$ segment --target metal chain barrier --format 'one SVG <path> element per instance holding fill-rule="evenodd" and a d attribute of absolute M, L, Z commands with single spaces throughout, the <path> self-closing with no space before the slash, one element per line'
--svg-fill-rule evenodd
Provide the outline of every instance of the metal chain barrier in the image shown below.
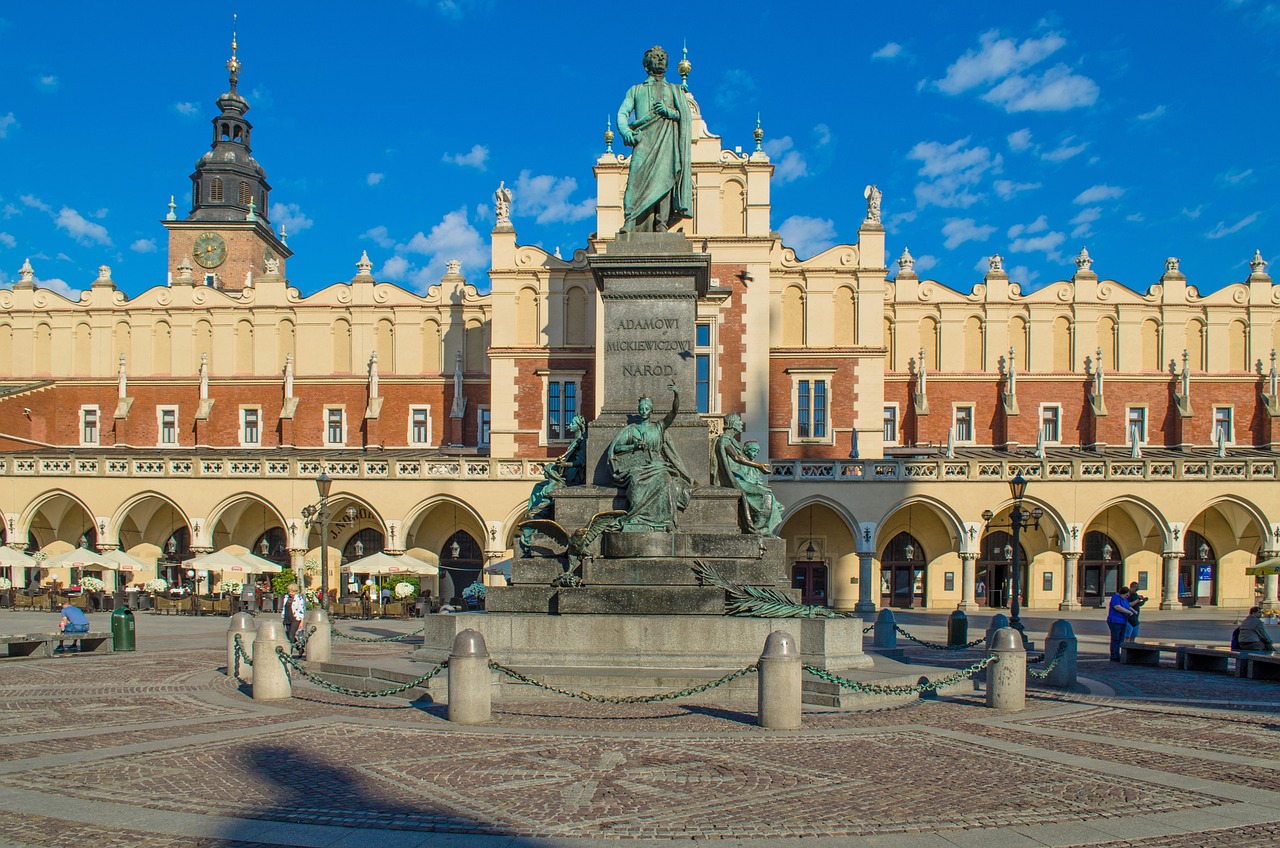
<path fill-rule="evenodd" d="M 871 623 L 873 624 L 867 626 L 862 629 L 862 633 L 865 634 L 872 631 L 875 627 L 875 623 Z"/>
<path fill-rule="evenodd" d="M 254 665 L 251 656 L 246 652 L 241 635 L 237 632 L 234 636 L 235 660 L 233 672 L 233 676 L 239 677 L 240 665 L 242 661 L 250 668 Z"/>
<path fill-rule="evenodd" d="M 364 637 L 342 632 L 335 627 L 332 630 L 332 634 L 338 637 L 353 641 L 371 643 L 400 641 L 424 633 L 426 626 L 424 622 L 423 628 L 403 634 L 384 637 Z"/>
<path fill-rule="evenodd" d="M 305 653 L 305 649 L 306 643 L 309 638 L 315 631 L 317 627 L 313 626 L 304 631 L 300 627 L 295 633 L 293 643 L 300 653 Z"/>
<path fill-rule="evenodd" d="M 360 698 L 373 698 L 393 695 L 421 685 L 430 680 L 448 667 L 448 659 L 439 663 L 422 676 L 403 684 L 383 690 L 371 691 L 348 688 L 335 684 L 308 670 L 296 659 L 288 655 L 282 647 L 277 647 L 277 655 L 287 672 L 295 671 L 305 679 L 324 689 L 340 694 Z"/>
<path fill-rule="evenodd" d="M 1037 670 L 1028 668 L 1028 675 L 1036 679 L 1046 679 L 1055 668 L 1066 652 L 1067 647 L 1067 643 L 1064 641 L 1059 643 L 1059 646 L 1052 661 L 1042 670 Z M 1045 655 L 1034 661 L 1039 662 L 1045 660 Z"/>
<path fill-rule="evenodd" d="M 952 685 L 970 677 L 999 660 L 993 655 L 945 677 L 919 684 L 907 685 L 890 685 L 861 683 L 847 679 L 826 670 L 807 665 L 803 666 L 803 670 L 814 676 L 848 690 L 873 695 L 900 696 L 914 695 L 936 690 Z"/>
<path fill-rule="evenodd" d="M 968 650 L 969 649 L 985 643 L 986 639 L 984 636 L 960 646 L 951 646 L 925 641 L 918 638 L 909 633 L 899 625 L 895 624 L 894 628 L 896 632 L 902 635 L 911 641 L 931 650 L 952 651 Z"/>
<path fill-rule="evenodd" d="M 489 667 L 519 682 L 537 687 L 552 692 L 590 702 L 617 704 L 657 703 L 682 698 L 709 691 L 758 670 L 755 664 L 747 666 L 708 683 L 676 691 L 647 696 L 603 696 L 581 691 L 560 688 L 535 679 L 490 660 Z"/>

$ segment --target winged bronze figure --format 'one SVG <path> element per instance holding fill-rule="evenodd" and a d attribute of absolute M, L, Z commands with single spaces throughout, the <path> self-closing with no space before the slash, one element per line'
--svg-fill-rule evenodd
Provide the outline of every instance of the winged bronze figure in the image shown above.
<path fill-rule="evenodd" d="M 570 587 L 581 585 L 581 568 L 584 562 L 590 558 L 590 547 L 602 533 L 616 526 L 619 519 L 627 513 L 623 510 L 610 510 L 593 515 L 586 525 L 570 532 L 553 519 L 535 519 L 522 522 L 516 527 L 519 531 L 540 535 L 565 549 L 562 555 L 567 558 L 564 572 L 553 581 L 551 585 Z"/>

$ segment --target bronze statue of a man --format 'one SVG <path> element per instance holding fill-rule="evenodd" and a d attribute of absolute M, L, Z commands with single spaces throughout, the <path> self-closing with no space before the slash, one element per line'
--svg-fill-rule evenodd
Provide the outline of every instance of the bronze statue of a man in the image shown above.
<path fill-rule="evenodd" d="M 666 52 L 656 45 L 645 52 L 643 63 L 649 77 L 646 81 L 629 89 L 619 109 L 617 123 L 624 143 L 633 148 L 624 200 L 624 222 L 621 232 L 666 232 L 690 216 L 692 201 L 691 149 L 692 119 L 685 93 L 681 86 L 668 83 L 665 79 L 668 61 Z"/>

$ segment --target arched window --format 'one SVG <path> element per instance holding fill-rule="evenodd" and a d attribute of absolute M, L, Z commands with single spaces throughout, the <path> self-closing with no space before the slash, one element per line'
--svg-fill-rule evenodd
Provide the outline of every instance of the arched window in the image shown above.
<path fill-rule="evenodd" d="M 375 328 L 375 348 L 378 354 L 379 373 L 395 373 L 396 369 L 394 337 L 394 330 L 392 322 L 387 319 L 380 319 Z"/>
<path fill-rule="evenodd" d="M 196 321 L 194 332 L 194 338 L 192 371 L 197 371 L 202 358 L 202 354 L 207 354 L 209 359 L 211 368 L 213 367 L 212 336 L 211 322 L 204 320 Z"/>
<path fill-rule="evenodd" d="M 587 300 L 585 292 L 580 286 L 572 286 L 567 291 L 565 297 L 565 344 L 573 346 L 586 344 Z"/>
<path fill-rule="evenodd" d="M 464 370 L 468 372 L 487 372 L 487 364 L 484 325 L 478 320 L 468 320 L 464 329 Z"/>
<path fill-rule="evenodd" d="M 1011 535 L 1006 531 L 994 530 L 987 533 L 982 540 L 980 557 L 975 567 L 975 597 L 979 604 L 997 608 L 1008 607 L 1012 596 L 1012 583 L 1014 550 Z M 1029 566 L 1025 548 L 1019 543 L 1018 552 L 1018 561 L 1020 573 L 1020 585 L 1025 598 Z"/>
<path fill-rule="evenodd" d="M 422 329 L 422 373 L 437 374 L 441 372 L 441 335 L 439 323 L 433 320 L 424 321 Z"/>
<path fill-rule="evenodd" d="M 483 565 L 483 552 L 473 537 L 465 531 L 459 530 L 451 535 L 446 541 L 439 552 L 439 561 L 440 573 L 439 578 L 440 598 L 447 601 L 456 598 L 461 602 L 461 592 L 471 583 L 479 580 L 480 570 Z"/>
<path fill-rule="evenodd" d="M 536 289 L 526 287 L 521 289 L 517 296 L 516 304 L 517 334 L 517 344 L 530 346 L 536 345 L 541 335 L 541 329 L 538 311 L 538 295 Z"/>
<path fill-rule="evenodd" d="M 1081 559 L 1078 565 L 1077 593 L 1079 602 L 1087 606 L 1104 606 L 1115 591 L 1119 588 L 1123 561 L 1123 555 L 1119 546 L 1112 537 L 1101 531 L 1089 531 L 1084 534 Z"/>
<path fill-rule="evenodd" d="M 81 323 L 76 326 L 73 342 L 73 372 L 75 376 L 86 377 L 91 375 L 92 369 L 91 326 L 86 323 Z"/>
<path fill-rule="evenodd" d="M 1118 369 L 1117 342 L 1116 324 L 1114 319 L 1107 315 L 1099 319 L 1097 327 L 1097 345 L 1101 352 L 1101 359 L 1097 366 L 1107 371 L 1114 371 Z"/>
<path fill-rule="evenodd" d="M 164 376 L 171 373 L 172 344 L 171 331 L 170 325 L 162 321 L 154 324 L 151 331 L 152 341 L 152 374 Z"/>
<path fill-rule="evenodd" d="M 980 316 L 971 316 L 966 320 L 964 334 L 964 370 L 969 371 L 984 371 L 984 324 Z"/>
<path fill-rule="evenodd" d="M 1053 330 L 1053 347 L 1052 370 L 1058 372 L 1072 372 L 1073 349 L 1072 324 L 1066 316 L 1060 316 L 1054 319 Z"/>
<path fill-rule="evenodd" d="M 926 368 L 935 371 L 940 369 L 938 321 L 929 315 L 921 319 L 919 326 L 919 340 L 920 348 L 923 352 L 923 360 L 920 364 Z"/>
<path fill-rule="evenodd" d="M 216 202 L 220 202 L 224 199 L 222 178 L 215 177 L 210 180 L 210 191 L 209 200 Z"/>
<path fill-rule="evenodd" d="M 1184 554 L 1179 563 L 1178 592 L 1179 601 L 1185 606 L 1217 605 L 1217 591 L 1218 563 L 1216 553 L 1212 545 L 1205 536 L 1198 532 L 1190 530 L 1185 533 L 1184 542 Z"/>
<path fill-rule="evenodd" d="M 235 344 L 235 374 L 254 374 L 254 335 L 252 322 L 245 320 L 237 322 Z"/>
<path fill-rule="evenodd" d="M 332 368 L 334 373 L 341 374 L 350 374 L 352 369 L 351 332 L 350 324 L 344 319 L 340 319 L 334 322 L 332 329 Z"/>
<path fill-rule="evenodd" d="M 287 354 L 295 354 L 296 342 L 296 331 L 294 323 L 289 320 L 281 320 L 277 326 L 277 353 L 276 360 L 279 367 L 283 368 Z"/>
<path fill-rule="evenodd" d="M 1187 323 L 1185 333 L 1188 367 L 1194 371 L 1207 371 L 1205 360 L 1206 347 L 1205 342 L 1205 324 L 1198 319 L 1192 319 Z"/>
<path fill-rule="evenodd" d="M 381 531 L 375 528 L 364 528 L 351 536 L 344 545 L 341 561 L 345 564 L 352 561 L 378 553 L 384 550 L 384 537 Z"/>
<path fill-rule="evenodd" d="M 857 303 L 854 290 L 846 286 L 840 286 L 835 290 L 833 319 L 834 323 L 834 332 L 833 336 L 836 346 L 850 346 L 858 344 L 857 331 Z"/>
<path fill-rule="evenodd" d="M 249 552 L 255 555 L 288 568 L 290 562 L 287 537 L 283 528 L 276 526 L 268 529 L 255 540 Z"/>
<path fill-rule="evenodd" d="M 13 331 L 11 326 L 7 324 L 0 324 L 0 375 L 10 376 L 14 373 L 13 354 Z"/>
<path fill-rule="evenodd" d="M 720 193 L 721 204 L 721 231 L 723 235 L 744 235 L 746 230 L 745 210 L 746 202 L 746 191 L 743 184 L 735 180 L 725 180 Z"/>
<path fill-rule="evenodd" d="M 924 605 L 927 587 L 927 560 L 923 546 L 911 533 L 904 531 L 894 536 L 885 547 L 881 556 L 882 571 L 881 584 L 882 604 L 905 608 Z"/>
<path fill-rule="evenodd" d="M 220 133 L 221 140 L 225 141 L 230 140 L 230 125 L 225 122 L 221 124 Z"/>
<path fill-rule="evenodd" d="M 1240 372 L 1249 370 L 1247 328 L 1243 321 L 1236 320 L 1231 322 L 1228 331 L 1228 370 Z"/>
<path fill-rule="evenodd" d="M 1028 325 L 1026 319 L 1020 316 L 1014 316 L 1009 323 L 1009 344 L 1013 352 L 1013 364 L 1017 369 L 1025 372 L 1029 370 L 1029 352 Z"/>
<path fill-rule="evenodd" d="M 36 375 L 46 376 L 52 374 L 52 357 L 51 326 L 45 323 L 38 323 L 34 330 L 33 370 Z"/>
<path fill-rule="evenodd" d="M 1163 371 L 1161 349 L 1161 336 L 1159 323 L 1153 319 L 1146 319 L 1142 325 L 1142 369 L 1146 371 Z"/>
<path fill-rule="evenodd" d="M 786 287 L 782 296 L 782 345 L 786 347 L 798 347 L 804 345 L 805 335 L 804 296 L 802 289 L 795 285 Z"/>

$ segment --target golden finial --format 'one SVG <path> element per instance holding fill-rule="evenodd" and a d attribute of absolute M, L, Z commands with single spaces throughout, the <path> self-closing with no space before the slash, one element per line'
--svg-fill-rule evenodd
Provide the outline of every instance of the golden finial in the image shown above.
<path fill-rule="evenodd" d="M 606 153 L 612 153 L 612 143 L 614 139 L 614 134 L 611 123 L 611 117 L 607 115 L 607 128 L 604 134 L 604 139 L 606 142 Z"/>
<path fill-rule="evenodd" d="M 241 64 L 237 57 L 237 15 L 233 12 L 233 33 L 231 45 L 232 49 L 231 58 L 226 62 L 226 67 L 231 76 L 231 84 L 233 91 L 238 80 L 238 74 L 241 68 Z"/>
<path fill-rule="evenodd" d="M 759 112 L 758 114 L 756 127 L 753 132 L 753 136 L 755 141 L 755 149 L 758 153 L 762 151 L 762 141 L 764 134 L 761 125 L 761 120 Z"/>
<path fill-rule="evenodd" d="M 682 87 L 687 90 L 687 78 L 691 70 L 691 64 L 687 57 L 687 39 L 683 45 L 682 58 L 677 67 L 678 72 L 682 80 Z"/>

